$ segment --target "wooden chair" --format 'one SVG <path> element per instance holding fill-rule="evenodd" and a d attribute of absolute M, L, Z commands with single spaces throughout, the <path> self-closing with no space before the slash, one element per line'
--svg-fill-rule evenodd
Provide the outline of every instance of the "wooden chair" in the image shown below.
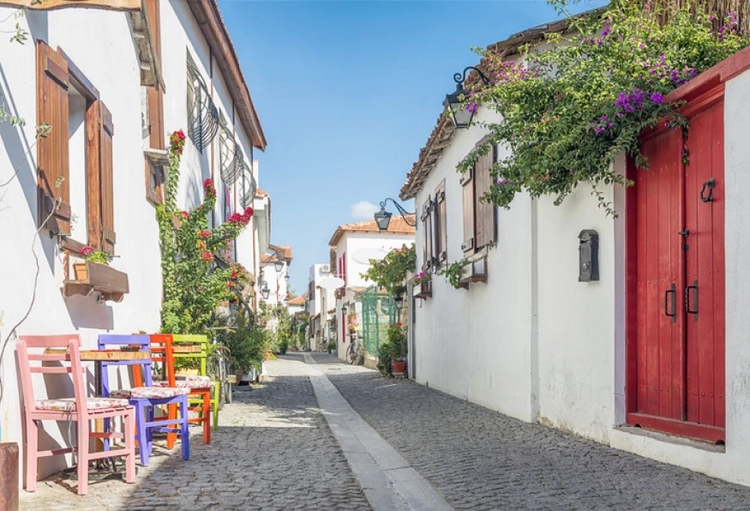
<path fill-rule="evenodd" d="M 189 420 L 190 423 L 203 424 L 203 442 L 208 445 L 211 441 L 211 398 L 213 391 L 213 382 L 195 379 L 176 380 L 174 363 L 175 359 L 172 334 L 150 334 L 150 345 L 152 356 L 152 362 L 159 364 L 159 380 L 154 381 L 154 385 L 164 385 L 172 387 L 179 386 L 184 386 L 190 389 L 189 399 L 189 410 L 197 412 L 198 416 Z M 174 445 L 176 434 L 167 434 L 167 448 L 171 449 Z M 169 418 L 176 417 L 176 407 L 169 407 Z"/>
<path fill-rule="evenodd" d="M 80 359 L 80 338 L 76 333 L 67 335 L 20 336 L 17 345 L 17 357 L 23 395 L 26 439 L 26 490 L 32 492 L 36 490 L 38 458 L 75 452 L 77 461 L 78 495 L 86 495 L 88 488 L 88 472 L 90 461 L 107 457 L 125 456 L 125 478 L 127 483 L 134 483 L 136 475 L 135 458 L 135 410 L 126 400 L 122 399 L 88 397 L 84 378 L 85 370 Z M 39 451 L 38 422 L 45 421 L 73 421 L 77 424 L 75 446 Z M 67 389 L 74 397 L 37 400 L 34 392 L 33 377 L 36 373 L 59 375 L 69 374 L 72 381 L 72 387 L 62 381 L 54 381 L 54 389 Z M 121 418 L 125 421 L 123 433 L 99 433 L 92 431 L 92 420 Z M 124 438 L 124 447 L 106 452 L 89 452 L 90 438 Z"/>
<path fill-rule="evenodd" d="M 150 358 L 122 361 L 102 361 L 101 375 L 102 395 L 128 399 L 129 403 L 135 407 L 136 433 L 142 466 L 148 466 L 150 456 L 153 446 L 153 433 L 156 431 L 175 435 L 180 432 L 183 459 L 189 459 L 188 400 L 189 389 L 175 386 L 154 386 L 152 379 L 152 359 Z M 142 351 L 150 351 L 150 339 L 148 335 L 103 334 L 98 337 L 99 350 L 112 346 L 130 346 Z M 144 377 L 140 376 L 140 370 L 134 371 L 134 386 L 128 389 L 110 389 L 108 368 L 112 366 L 131 366 L 142 370 Z M 159 417 L 155 416 L 155 408 L 162 405 L 179 406 L 181 413 L 179 418 L 175 416 Z M 105 450 L 109 447 L 105 442 Z M 105 430 L 107 430 L 107 425 L 105 420 Z"/>
<path fill-rule="evenodd" d="M 204 335 L 194 335 L 172 334 L 173 340 L 174 356 L 175 360 L 179 360 L 192 359 L 198 361 L 198 377 L 182 377 L 175 375 L 178 382 L 182 379 L 186 381 L 192 381 L 201 384 L 201 382 L 209 383 L 212 390 L 211 402 L 213 418 L 212 419 L 212 426 L 214 430 L 218 428 L 219 404 L 219 383 L 210 378 L 207 371 L 208 363 L 208 357 L 210 342 L 208 337 Z M 180 347 L 188 346 L 199 347 L 201 351 L 193 352 L 181 352 Z"/>

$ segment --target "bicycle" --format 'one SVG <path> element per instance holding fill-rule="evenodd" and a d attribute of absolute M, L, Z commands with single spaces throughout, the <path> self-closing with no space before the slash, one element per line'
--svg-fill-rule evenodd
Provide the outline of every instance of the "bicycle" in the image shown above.
<path fill-rule="evenodd" d="M 351 365 L 357 360 L 358 356 L 358 349 L 357 334 L 350 334 L 351 341 L 345 356 L 345 360 Z"/>
<path fill-rule="evenodd" d="M 209 329 L 213 331 L 213 343 L 215 347 L 214 352 L 209 356 L 208 363 L 208 372 L 219 384 L 219 402 L 220 410 L 223 405 L 232 402 L 232 384 L 230 380 L 229 368 L 230 352 L 229 348 L 218 342 L 217 337 L 216 330 L 225 330 L 231 332 L 231 328 L 225 327 L 216 327 Z"/>

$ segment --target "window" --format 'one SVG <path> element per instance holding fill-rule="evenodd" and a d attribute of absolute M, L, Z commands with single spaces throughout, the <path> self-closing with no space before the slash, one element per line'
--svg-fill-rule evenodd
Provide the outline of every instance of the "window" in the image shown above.
<path fill-rule="evenodd" d="M 475 165 L 461 177 L 461 183 L 463 190 L 463 212 L 464 240 L 462 244 L 462 249 L 465 257 L 481 254 L 497 240 L 497 208 L 492 204 L 481 199 L 489 192 L 492 182 L 491 169 L 496 159 L 496 150 L 494 146 L 487 154 L 479 157 Z M 486 281 L 486 257 L 474 257 L 471 264 L 470 281 Z M 485 142 L 484 138 L 476 145 L 479 146 Z"/>
<path fill-rule="evenodd" d="M 446 214 L 445 191 L 445 181 L 442 181 L 435 191 L 434 196 L 428 196 L 426 201 L 422 205 L 420 217 L 421 223 L 421 230 L 424 234 L 423 243 L 422 262 L 422 270 L 427 270 L 431 268 L 439 266 L 447 260 L 447 231 Z"/>
<path fill-rule="evenodd" d="M 162 204 L 164 200 L 165 170 L 168 166 L 168 156 L 165 150 L 165 138 L 163 92 L 159 87 L 145 87 L 146 100 L 145 105 L 147 113 L 144 117 L 147 121 L 147 135 L 146 148 L 152 151 L 144 151 L 145 159 L 145 175 L 146 197 L 152 204 Z M 149 20 L 158 60 L 161 61 L 161 37 L 159 10 L 159 0 L 146 0 L 146 13 Z"/>
<path fill-rule="evenodd" d="M 99 93 L 62 50 L 54 50 L 42 41 L 37 41 L 37 78 L 38 125 L 48 124 L 52 129 L 44 137 L 39 139 L 37 148 L 38 180 L 38 220 L 51 234 L 59 237 L 65 248 L 75 251 L 87 244 L 113 255 L 116 241 L 114 226 L 113 187 L 113 143 L 114 129 L 111 112 L 99 98 Z"/>

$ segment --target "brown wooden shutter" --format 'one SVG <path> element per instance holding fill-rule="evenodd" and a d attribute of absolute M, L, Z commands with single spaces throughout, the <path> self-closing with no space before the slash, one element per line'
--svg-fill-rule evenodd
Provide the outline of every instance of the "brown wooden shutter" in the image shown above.
<path fill-rule="evenodd" d="M 100 143 L 99 150 L 100 172 L 101 216 L 101 250 L 114 255 L 116 240 L 114 224 L 113 165 L 113 145 L 114 127 L 111 113 L 103 102 L 97 101 L 100 117 Z"/>
<path fill-rule="evenodd" d="M 447 224 L 446 213 L 445 190 L 445 180 L 438 187 L 435 192 L 434 207 L 434 214 L 436 226 L 435 231 L 436 242 L 435 243 L 436 248 L 435 255 L 439 264 L 447 260 Z"/>
<path fill-rule="evenodd" d="M 156 149 L 165 149 L 165 134 L 164 119 L 163 92 L 159 86 L 147 87 L 149 122 L 149 143 L 151 148 Z M 161 33 L 160 10 L 159 0 L 145 0 L 146 14 L 148 18 L 156 53 L 157 60 L 161 61 Z"/>
<path fill-rule="evenodd" d="M 423 246 L 423 259 L 422 270 L 430 269 L 433 265 L 433 215 L 432 198 L 428 196 L 426 201 L 423 203 L 420 217 L 422 224 L 422 229 L 424 233 Z"/>
<path fill-rule="evenodd" d="M 490 191 L 491 182 L 491 178 L 490 170 L 494 162 L 494 148 L 486 155 L 480 156 L 475 168 L 476 172 L 474 178 L 475 202 L 474 206 L 475 226 L 475 250 L 477 250 L 495 241 L 496 241 L 496 207 L 492 204 L 482 200 L 482 197 Z"/>
<path fill-rule="evenodd" d="M 472 167 L 463 174 L 460 181 L 463 189 L 463 217 L 464 239 L 461 247 L 464 253 L 473 252 L 475 244 L 475 211 L 474 176 L 475 168 Z"/>
<path fill-rule="evenodd" d="M 42 41 L 37 41 L 37 125 L 48 124 L 51 129 L 44 138 L 39 138 L 37 147 L 38 213 L 39 226 L 52 213 L 56 200 L 60 201 L 52 216 L 47 223 L 47 228 L 55 234 L 69 234 L 71 217 L 69 173 L 69 107 L 68 96 L 69 78 L 68 65 L 64 58 Z"/>

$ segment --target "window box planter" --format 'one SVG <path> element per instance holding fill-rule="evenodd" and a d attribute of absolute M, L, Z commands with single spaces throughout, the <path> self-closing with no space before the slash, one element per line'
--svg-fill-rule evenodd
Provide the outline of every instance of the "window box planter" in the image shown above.
<path fill-rule="evenodd" d="M 418 291 L 414 296 L 415 298 L 426 299 L 432 297 L 432 280 L 425 282 L 419 284 Z"/>
<path fill-rule="evenodd" d="M 78 263 L 74 263 L 75 280 L 68 280 L 64 281 L 63 295 L 67 297 L 77 294 L 87 296 L 96 291 L 101 293 L 104 300 L 122 301 L 123 295 L 129 293 L 129 284 L 127 274 L 119 271 L 109 266 L 89 261 Z"/>

